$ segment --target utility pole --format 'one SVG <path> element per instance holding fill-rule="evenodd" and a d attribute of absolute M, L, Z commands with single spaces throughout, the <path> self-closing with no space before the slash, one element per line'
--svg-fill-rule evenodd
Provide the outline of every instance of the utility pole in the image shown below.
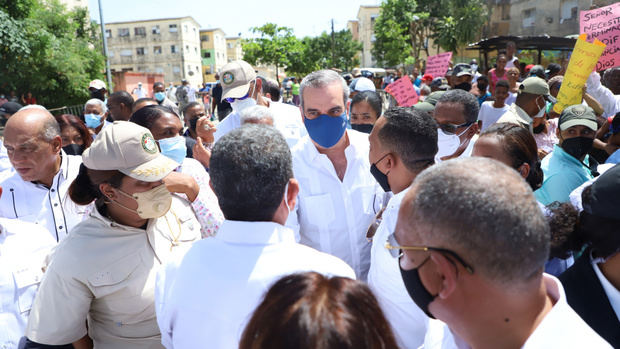
<path fill-rule="evenodd" d="M 331 31 L 332 49 L 332 68 L 336 68 L 335 65 L 336 65 L 335 60 L 335 38 L 334 25 L 334 21 L 332 18 L 331 23 Z"/>
<path fill-rule="evenodd" d="M 108 91 L 113 91 L 112 86 L 112 80 L 111 76 L 110 63 L 108 54 L 107 41 L 104 21 L 101 0 L 98 0 L 99 11 L 100 17 L 100 23 L 103 40 L 103 52 L 106 59 L 106 69 L 107 83 Z"/>

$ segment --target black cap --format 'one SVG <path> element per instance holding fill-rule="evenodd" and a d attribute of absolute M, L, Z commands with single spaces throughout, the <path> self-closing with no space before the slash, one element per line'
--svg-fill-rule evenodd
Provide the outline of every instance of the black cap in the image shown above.
<path fill-rule="evenodd" d="M 592 185 L 591 185 L 590 196 L 587 200 L 583 200 L 584 212 L 597 216 L 615 220 L 620 220 L 619 216 L 620 204 L 620 164 L 619 164 L 606 171 L 596 179 Z"/>
<path fill-rule="evenodd" d="M 545 74 L 545 70 L 543 66 L 541 65 L 536 65 L 530 69 L 528 77 L 529 76 L 536 76 L 542 79 L 544 79 L 546 78 Z"/>
<path fill-rule="evenodd" d="M 554 74 L 555 74 L 561 71 L 562 67 L 559 64 L 555 63 L 550 63 L 545 71 L 547 78 L 549 78 L 549 75 Z"/>
<path fill-rule="evenodd" d="M 464 75 L 468 75 L 472 76 L 472 70 L 470 64 L 460 63 L 455 66 L 454 67 L 452 71 L 452 76 L 460 77 L 460 76 Z"/>
<path fill-rule="evenodd" d="M 9 115 L 15 114 L 17 111 L 23 107 L 22 105 L 14 102 L 6 102 L 0 106 L 0 115 L 4 116 L 4 115 L 8 114 Z"/>

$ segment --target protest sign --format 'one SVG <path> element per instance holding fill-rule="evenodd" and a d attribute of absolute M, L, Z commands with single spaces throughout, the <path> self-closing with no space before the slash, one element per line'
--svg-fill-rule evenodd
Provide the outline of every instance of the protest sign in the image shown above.
<path fill-rule="evenodd" d="M 580 34 L 587 34 L 587 40 L 590 41 L 597 39 L 607 46 L 596 66 L 596 70 L 599 71 L 618 66 L 620 66 L 620 2 L 592 10 L 580 12 Z"/>
<path fill-rule="evenodd" d="M 557 96 L 557 102 L 554 107 L 554 111 L 559 114 L 568 106 L 582 103 L 582 94 L 583 88 L 588 77 L 595 67 L 601 55 L 605 49 L 606 45 L 601 42 L 596 38 L 593 43 L 586 42 L 586 34 L 581 34 L 576 43 L 573 51 L 560 89 Z"/>
<path fill-rule="evenodd" d="M 441 77 L 445 75 L 449 67 L 449 64 L 452 57 L 452 52 L 448 52 L 428 57 L 427 60 L 425 74 L 429 74 L 433 76 L 433 78 L 437 77 Z"/>
<path fill-rule="evenodd" d="M 407 75 L 405 75 L 396 81 L 386 86 L 384 90 L 392 95 L 396 100 L 399 106 L 409 107 L 412 106 L 418 102 L 419 97 L 416 92 L 411 81 Z"/>

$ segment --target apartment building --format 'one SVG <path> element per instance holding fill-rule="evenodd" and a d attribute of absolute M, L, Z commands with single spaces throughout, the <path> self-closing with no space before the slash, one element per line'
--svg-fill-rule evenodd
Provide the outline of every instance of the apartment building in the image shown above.
<path fill-rule="evenodd" d="M 166 86 L 170 81 L 179 85 L 182 79 L 186 79 L 191 85 L 196 86 L 203 82 L 200 42 L 200 25 L 193 18 L 189 17 L 157 19 L 127 22 L 106 23 L 106 33 L 110 63 L 112 72 L 127 71 L 164 74 Z"/>
<path fill-rule="evenodd" d="M 205 81 L 210 82 L 216 82 L 215 73 L 220 71 L 227 62 L 228 64 L 227 55 L 226 34 L 221 28 L 214 28 L 212 29 L 204 29 L 200 30 L 200 41 L 202 70 Z"/>
<path fill-rule="evenodd" d="M 242 60 L 243 58 L 242 43 L 242 39 L 239 37 L 226 37 L 227 58 L 227 62 L 231 62 L 237 60 Z"/>
<path fill-rule="evenodd" d="M 372 55 L 372 48 L 375 41 L 374 29 L 375 19 L 379 16 L 381 8 L 380 6 L 360 6 L 357 16 L 357 28 L 351 28 L 357 31 L 358 40 L 362 43 L 362 49 L 360 63 L 361 67 L 376 67 L 376 61 Z"/>

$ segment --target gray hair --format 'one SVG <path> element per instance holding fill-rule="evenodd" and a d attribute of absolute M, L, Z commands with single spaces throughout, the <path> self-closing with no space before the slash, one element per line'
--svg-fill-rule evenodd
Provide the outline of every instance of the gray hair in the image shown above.
<path fill-rule="evenodd" d="M 544 265 L 548 258 L 550 243 L 550 234 L 548 225 L 529 185 L 511 168 L 495 160 L 477 157 L 446 161 L 427 169 L 417 176 L 411 188 L 413 198 L 407 225 L 424 227 L 426 233 L 421 233 L 423 244 L 455 250 L 479 273 L 488 279 L 503 283 L 523 283 L 541 274 Z"/>
<path fill-rule="evenodd" d="M 320 70 L 311 73 L 304 78 L 303 79 L 300 85 L 300 103 L 303 109 L 304 104 L 303 101 L 303 93 L 304 89 L 308 87 L 315 88 L 321 88 L 335 82 L 340 82 L 342 86 L 343 92 L 343 100 L 345 107 L 349 96 L 349 88 L 345 80 L 336 72 L 332 70 Z"/>
<path fill-rule="evenodd" d="M 57 121 L 54 117 L 44 106 L 38 105 L 28 105 L 19 109 L 19 112 L 30 110 L 40 110 L 45 111 L 46 116 L 39 134 L 40 138 L 47 142 L 53 141 L 56 137 L 60 137 L 61 133 L 60 127 Z"/>
<path fill-rule="evenodd" d="M 254 107 L 247 108 L 240 113 L 240 121 L 241 125 L 249 123 L 263 123 L 268 120 L 273 126 L 274 121 L 274 117 L 272 111 L 268 108 L 264 106 L 259 105 L 255 105 Z"/>
<path fill-rule="evenodd" d="M 284 196 L 285 187 L 293 175 L 291 154 L 286 141 L 279 131 L 270 126 L 249 124 L 236 129 L 226 134 L 215 143 L 210 162 L 210 175 L 213 188 L 224 216 L 228 220 L 253 221 L 271 221 Z"/>
<path fill-rule="evenodd" d="M 86 110 L 86 106 L 91 105 L 98 105 L 100 106 L 102 111 L 102 115 L 106 113 L 108 110 L 105 102 L 101 101 L 100 99 L 94 98 L 89 100 L 84 104 L 84 111 Z"/>
<path fill-rule="evenodd" d="M 477 98 L 472 94 L 466 91 L 459 89 L 451 89 L 453 90 L 446 91 L 440 98 L 437 103 L 453 103 L 462 105 L 464 110 L 464 115 L 465 122 L 470 123 L 476 122 L 478 118 L 479 110 L 479 104 Z"/>
<path fill-rule="evenodd" d="M 430 94 L 431 92 L 431 90 L 429 86 L 425 84 L 422 84 L 420 87 L 420 95 L 425 95 L 425 96 Z"/>

